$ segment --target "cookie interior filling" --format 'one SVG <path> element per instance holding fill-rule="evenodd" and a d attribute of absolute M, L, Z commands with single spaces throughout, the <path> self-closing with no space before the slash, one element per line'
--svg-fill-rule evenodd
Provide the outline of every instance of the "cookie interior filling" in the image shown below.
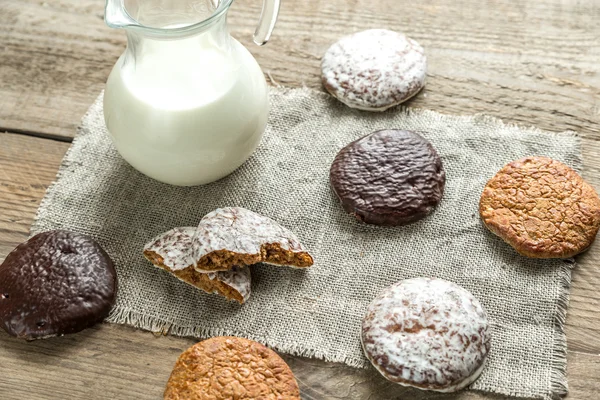
<path fill-rule="evenodd" d="M 210 279 L 208 275 L 209 274 L 197 272 L 192 265 L 188 267 L 180 270 L 172 270 L 165 265 L 162 257 L 155 252 L 145 251 L 144 254 L 148 260 L 158 267 L 163 269 L 171 273 L 183 281 L 203 290 L 208 293 L 214 293 L 215 291 L 219 294 L 224 296 L 229 299 L 233 299 L 241 304 L 244 300 L 240 293 L 228 285 L 216 279 Z"/>

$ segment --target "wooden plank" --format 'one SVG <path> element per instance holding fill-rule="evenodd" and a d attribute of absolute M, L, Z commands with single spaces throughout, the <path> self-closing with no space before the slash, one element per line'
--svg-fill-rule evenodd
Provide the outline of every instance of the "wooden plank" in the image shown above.
<path fill-rule="evenodd" d="M 410 2 L 357 0 L 297 1 L 283 2 L 280 18 L 272 41 L 266 46 L 259 48 L 251 44 L 250 37 L 259 14 L 260 1 L 236 0 L 229 16 L 232 33 L 254 53 L 265 71 L 276 81 L 287 86 L 306 86 L 320 88 L 319 69 L 320 57 L 330 44 L 345 34 L 367 28 L 382 27 L 404 31 L 423 43 L 429 58 L 429 78 L 426 90 L 409 104 L 450 113 L 469 114 L 484 112 L 509 120 L 556 131 L 574 129 L 588 136 L 599 133 L 598 115 L 600 111 L 600 45 L 597 28 L 600 3 L 594 0 L 439 0 L 423 2 Z M 109 29 L 103 22 L 103 2 L 96 0 L 3 0 L 0 4 L 0 40 L 2 52 L 0 63 L 0 129 L 72 137 L 81 117 L 102 88 L 112 67 L 125 45 L 125 32 Z"/>
<path fill-rule="evenodd" d="M 0 256 L 1 260 L 18 244 L 27 238 L 29 230 L 39 204 L 48 186 L 54 179 L 63 156 L 70 144 L 51 140 L 47 140 L 0 132 Z"/>
<path fill-rule="evenodd" d="M 0 385 L 3 400 L 35 399 L 40 400 L 73 399 L 99 400 L 110 399 L 160 399 L 173 366 L 180 353 L 195 342 L 192 338 L 158 337 L 150 333 L 123 326 L 103 324 L 74 335 L 27 343 L 0 332 L 0 363 L 2 370 Z M 345 399 L 352 400 L 366 399 L 375 400 L 386 400 L 394 398 L 456 400 L 501 399 L 501 396 L 486 396 L 473 392 L 445 395 L 404 388 L 386 381 L 374 369 L 355 369 L 341 365 L 296 357 L 284 356 L 296 376 L 305 400 Z M 597 395 L 600 391 L 600 355 L 574 352 L 568 354 L 568 377 L 570 388 L 569 399 L 586 400 L 597 400 Z"/>
<path fill-rule="evenodd" d="M 157 398 L 162 390 L 177 355 L 194 340 L 171 337 L 157 338 L 149 333 L 115 325 L 103 324 L 93 329 L 67 337 L 29 343 L 19 341 L 0 333 L 0 390 L 7 399 L 22 399 L 33 393 L 40 399 L 71 398 L 113 398 L 118 399 Z M 67 143 L 8 133 L 0 133 L 0 243 L 0 261 L 17 244 L 26 239 L 30 223 L 47 186 L 52 182 L 61 160 L 68 147 Z M 574 399 L 592 399 L 598 389 L 597 375 L 600 371 L 600 312 L 600 295 L 596 289 L 600 283 L 600 270 L 594 267 L 599 261 L 600 244 L 596 243 L 583 258 L 575 271 L 569 312 L 567 318 L 567 334 L 569 342 L 569 380 Z M 308 399 L 342 398 L 359 399 L 371 396 L 371 400 L 384 399 L 403 394 L 408 398 L 421 399 L 426 394 L 416 391 L 410 391 L 390 385 L 372 370 L 357 370 L 340 365 L 297 357 L 285 356 L 301 383 L 304 397 Z M 452 399 L 482 399 L 480 394 L 466 393 Z"/>

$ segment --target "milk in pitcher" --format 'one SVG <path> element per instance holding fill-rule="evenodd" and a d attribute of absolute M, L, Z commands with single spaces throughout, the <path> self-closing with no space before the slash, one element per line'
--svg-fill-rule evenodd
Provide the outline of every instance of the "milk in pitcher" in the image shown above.
<path fill-rule="evenodd" d="M 116 148 L 126 161 L 139 171 L 161 182 L 185 186 L 209 183 L 229 174 L 241 165 L 256 149 L 266 125 L 268 110 L 268 89 L 261 69 L 250 53 L 227 33 L 225 18 L 196 33 L 185 31 L 185 26 L 173 25 L 160 28 L 165 32 L 177 32 L 183 29 L 182 34 L 162 36 L 143 32 L 128 32 L 128 47 L 116 64 L 107 81 L 104 98 L 104 113 L 106 125 Z"/>

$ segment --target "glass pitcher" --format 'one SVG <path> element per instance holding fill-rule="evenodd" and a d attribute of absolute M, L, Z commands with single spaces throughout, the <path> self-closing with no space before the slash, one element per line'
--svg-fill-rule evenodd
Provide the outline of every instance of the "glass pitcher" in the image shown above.
<path fill-rule="evenodd" d="M 106 125 L 115 146 L 124 159 L 139 171 L 161 182 L 183 186 L 206 184 L 228 175 L 245 162 L 258 145 L 266 125 L 269 105 L 267 84 L 259 66 L 247 49 L 229 35 L 226 17 L 233 0 L 106 0 L 105 21 L 111 28 L 125 28 L 127 35 L 127 48 L 118 60 L 107 81 L 104 96 L 104 116 Z M 254 43 L 264 45 L 271 35 L 279 8 L 279 0 L 264 0 L 260 22 L 254 34 Z"/>

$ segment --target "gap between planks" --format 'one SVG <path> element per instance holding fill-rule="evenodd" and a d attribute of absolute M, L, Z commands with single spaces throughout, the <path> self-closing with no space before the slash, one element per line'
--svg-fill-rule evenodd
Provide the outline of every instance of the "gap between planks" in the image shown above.
<path fill-rule="evenodd" d="M 7 134 L 13 134 L 26 136 L 57 141 L 59 142 L 70 143 L 73 141 L 74 137 L 70 137 L 57 134 L 47 133 L 41 132 L 31 131 L 0 126 L 0 132 L 3 132 Z"/>

